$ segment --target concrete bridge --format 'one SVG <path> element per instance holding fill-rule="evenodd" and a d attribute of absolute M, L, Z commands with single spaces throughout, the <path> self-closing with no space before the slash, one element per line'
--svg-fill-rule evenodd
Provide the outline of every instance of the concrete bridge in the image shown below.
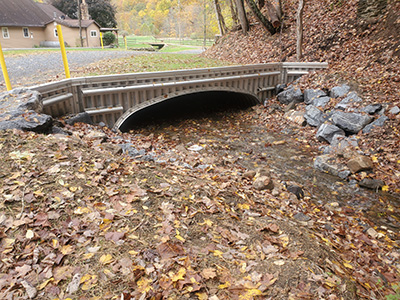
<path fill-rule="evenodd" d="M 246 101 L 251 101 L 255 104 L 260 103 L 266 98 L 273 96 L 276 84 L 288 83 L 309 72 L 328 67 L 326 63 L 270 63 L 263 64 L 184 70 L 99 76 L 67 79 L 57 82 L 30 87 L 42 94 L 44 106 L 44 113 L 57 117 L 69 114 L 75 114 L 86 111 L 96 123 L 101 121 L 112 127 L 123 128 L 136 113 L 147 107 L 179 97 L 203 94 L 205 98 L 211 93 L 218 93 L 218 97 L 224 97 L 224 93 L 239 95 Z M 190 101 L 189 97 L 184 99 Z"/>

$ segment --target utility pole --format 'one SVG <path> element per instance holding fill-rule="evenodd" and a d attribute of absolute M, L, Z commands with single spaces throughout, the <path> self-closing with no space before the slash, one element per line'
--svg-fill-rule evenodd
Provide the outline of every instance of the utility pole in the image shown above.
<path fill-rule="evenodd" d="M 82 48 L 83 46 L 82 29 L 82 18 L 81 9 L 80 0 L 77 0 L 77 7 L 79 26 L 80 45 Z"/>
<path fill-rule="evenodd" d="M 203 42 L 203 46 L 205 50 L 206 46 L 206 34 L 207 30 L 206 19 L 206 0 L 203 1 L 204 7 L 204 31 L 203 36 L 204 34 L 203 39 L 204 37 Z"/>

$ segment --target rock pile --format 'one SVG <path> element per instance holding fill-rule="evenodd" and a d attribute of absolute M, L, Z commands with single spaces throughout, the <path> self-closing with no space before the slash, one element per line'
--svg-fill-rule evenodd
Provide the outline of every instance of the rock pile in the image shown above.
<path fill-rule="evenodd" d="M 288 120 L 304 126 L 308 125 L 317 128 L 316 138 L 320 141 L 329 145 L 321 147 L 322 154 L 314 159 L 314 167 L 319 170 L 339 177 L 345 179 L 350 175 L 363 171 L 372 172 L 374 167 L 372 159 L 360 150 L 358 146 L 359 137 L 358 133 L 367 134 L 374 130 L 374 128 L 382 127 L 389 118 L 385 114 L 395 115 L 400 113 L 400 109 L 396 106 L 392 107 L 389 111 L 379 103 L 363 106 L 361 97 L 347 85 L 343 85 L 334 87 L 330 90 L 314 89 L 306 89 L 303 93 L 299 88 L 292 85 L 280 92 L 277 96 L 278 101 L 282 104 L 287 105 L 285 116 Z M 382 181 L 369 178 L 365 178 L 359 185 L 369 188 L 376 189 L 385 185 Z M 296 104 L 303 101 L 306 105 L 304 110 L 296 110 Z"/>
<path fill-rule="evenodd" d="M 48 131 L 53 126 L 53 119 L 50 115 L 42 114 L 43 106 L 41 96 L 38 92 L 23 88 L 19 88 L 6 92 L 0 93 L 0 130 L 11 129 L 17 129 L 29 131 L 42 132 Z"/>

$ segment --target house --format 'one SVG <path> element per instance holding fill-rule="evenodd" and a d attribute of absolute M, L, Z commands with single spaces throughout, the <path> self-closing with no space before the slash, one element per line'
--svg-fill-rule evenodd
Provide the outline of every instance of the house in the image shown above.
<path fill-rule="evenodd" d="M 80 35 L 80 28 L 81 26 L 82 37 L 84 47 L 100 47 L 100 26 L 93 20 L 91 20 L 87 12 L 87 6 L 84 0 L 83 1 L 83 10 L 81 23 L 79 27 L 79 20 L 69 18 L 53 6 L 49 4 L 35 2 L 32 0 L 0 0 L 0 43 L 3 48 L 31 48 L 39 46 L 50 47 L 59 46 L 57 29 L 56 28 L 57 24 L 61 25 L 64 41 L 67 46 L 76 47 L 81 46 Z"/>

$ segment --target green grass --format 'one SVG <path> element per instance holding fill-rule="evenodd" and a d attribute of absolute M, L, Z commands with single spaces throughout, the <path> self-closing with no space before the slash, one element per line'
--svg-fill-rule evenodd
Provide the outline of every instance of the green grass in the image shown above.
<path fill-rule="evenodd" d="M 178 52 L 188 50 L 197 49 L 197 47 L 184 46 L 178 45 L 172 45 L 168 44 L 162 48 L 159 52 L 168 53 L 174 52 Z"/>
<path fill-rule="evenodd" d="M 151 53 L 153 54 L 139 55 L 134 55 L 130 57 L 105 61 L 101 63 L 95 63 L 83 68 L 79 72 L 74 72 L 73 77 L 90 76 L 131 73 L 163 71 L 184 69 L 203 68 L 223 66 L 230 65 L 230 63 L 225 61 L 210 59 L 198 55 L 190 54 L 166 53 Z"/>
<path fill-rule="evenodd" d="M 149 43 L 164 43 L 178 45 L 199 46 L 203 46 L 204 41 L 201 39 L 188 39 L 166 38 L 156 38 L 152 36 L 127 36 L 127 48 L 150 48 Z M 119 37 L 119 47 L 124 48 L 125 46 L 123 37 Z M 211 46 L 214 42 L 211 40 L 206 40 L 206 46 Z"/>

